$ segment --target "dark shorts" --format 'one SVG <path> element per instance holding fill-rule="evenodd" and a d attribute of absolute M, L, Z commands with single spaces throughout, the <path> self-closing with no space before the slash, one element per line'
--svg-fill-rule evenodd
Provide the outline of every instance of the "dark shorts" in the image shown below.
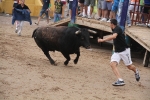
<path fill-rule="evenodd" d="M 84 0 L 79 0 L 79 3 L 84 3 Z"/>
<path fill-rule="evenodd" d="M 45 11 L 48 9 L 41 9 L 39 17 L 40 16 L 41 17 L 45 12 L 46 18 L 49 18 L 48 11 Z"/>
<path fill-rule="evenodd" d="M 85 0 L 84 4 L 85 6 L 89 6 L 89 5 L 93 7 L 95 6 L 95 0 Z"/>
<path fill-rule="evenodd" d="M 147 13 L 148 15 L 150 8 L 150 5 L 145 4 L 144 6 L 147 6 L 145 7 L 144 8 L 143 13 Z M 147 7 L 148 5 L 149 7 Z"/>

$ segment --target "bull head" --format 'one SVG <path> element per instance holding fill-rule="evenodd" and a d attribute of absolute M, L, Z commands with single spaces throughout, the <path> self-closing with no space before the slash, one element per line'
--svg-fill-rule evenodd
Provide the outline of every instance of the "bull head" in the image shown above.
<path fill-rule="evenodd" d="M 93 30 L 88 29 L 88 32 L 95 34 L 97 34 L 97 32 Z"/>

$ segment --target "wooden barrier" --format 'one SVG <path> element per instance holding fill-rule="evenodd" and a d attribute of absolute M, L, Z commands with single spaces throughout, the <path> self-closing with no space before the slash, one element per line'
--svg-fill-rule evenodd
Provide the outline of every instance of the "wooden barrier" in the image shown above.
<path fill-rule="evenodd" d="M 150 55 L 149 51 L 150 53 L 150 30 L 146 27 L 133 26 L 129 28 L 126 28 L 125 33 L 138 43 L 143 47 L 146 49 L 146 50 L 143 62 L 144 66 L 144 67 L 148 67 L 149 63 Z"/>

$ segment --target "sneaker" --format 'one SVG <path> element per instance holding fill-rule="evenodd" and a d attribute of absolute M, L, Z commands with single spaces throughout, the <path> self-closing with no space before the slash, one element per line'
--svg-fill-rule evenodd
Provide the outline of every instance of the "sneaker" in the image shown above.
<path fill-rule="evenodd" d="M 93 18 L 89 15 L 88 18 L 89 19 Z"/>
<path fill-rule="evenodd" d="M 88 18 L 88 16 L 86 15 L 81 16 L 84 18 Z"/>
<path fill-rule="evenodd" d="M 102 17 L 98 17 L 94 19 L 99 20 L 102 19 L 100 18 Z"/>
<path fill-rule="evenodd" d="M 111 19 L 110 19 L 106 22 L 110 23 L 111 21 Z"/>
<path fill-rule="evenodd" d="M 36 26 L 37 25 L 39 24 L 35 22 Z"/>
<path fill-rule="evenodd" d="M 18 36 L 21 36 L 21 32 L 18 32 Z"/>
<path fill-rule="evenodd" d="M 78 17 L 82 17 L 83 15 L 81 12 L 78 16 Z"/>
<path fill-rule="evenodd" d="M 146 27 L 145 26 L 147 25 L 143 23 L 139 23 L 135 25 L 140 26 Z"/>
<path fill-rule="evenodd" d="M 107 19 L 105 18 L 103 18 L 99 21 L 107 21 Z"/>
<path fill-rule="evenodd" d="M 121 86 L 125 85 L 124 81 L 120 81 L 118 80 L 115 82 L 111 84 L 114 86 Z"/>
<path fill-rule="evenodd" d="M 136 68 L 136 72 L 135 75 L 136 81 L 139 81 L 140 80 L 140 76 L 138 70 Z"/>
<path fill-rule="evenodd" d="M 131 24 L 126 25 L 129 27 L 131 27 Z"/>
<path fill-rule="evenodd" d="M 150 28 L 150 24 L 149 24 L 146 26 Z"/>

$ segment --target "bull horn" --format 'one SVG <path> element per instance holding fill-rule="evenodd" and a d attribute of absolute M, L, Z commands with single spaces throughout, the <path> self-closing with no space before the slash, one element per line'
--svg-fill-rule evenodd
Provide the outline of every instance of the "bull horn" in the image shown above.
<path fill-rule="evenodd" d="M 90 32 L 94 34 L 97 34 L 97 32 L 93 30 L 88 29 L 88 32 Z"/>
<path fill-rule="evenodd" d="M 82 31 L 79 30 L 74 33 L 77 34 L 78 34 Z"/>

